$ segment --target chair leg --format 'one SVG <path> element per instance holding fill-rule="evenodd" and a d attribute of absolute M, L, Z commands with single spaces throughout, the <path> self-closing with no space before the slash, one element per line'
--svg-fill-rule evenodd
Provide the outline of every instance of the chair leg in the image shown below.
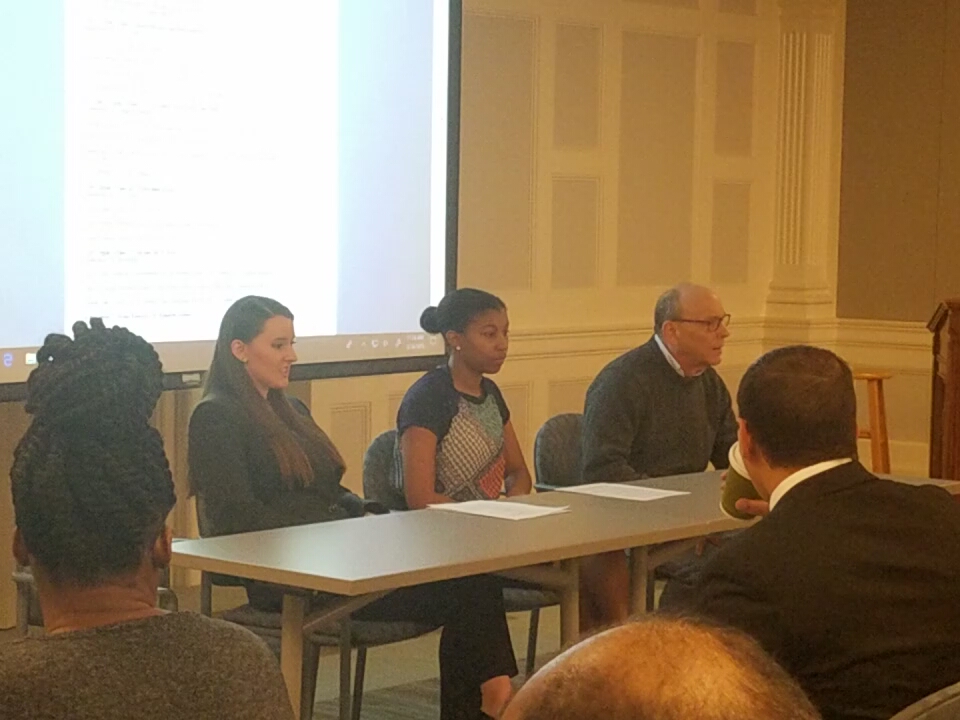
<path fill-rule="evenodd" d="M 351 720 L 359 720 L 361 712 L 362 699 L 365 671 L 367 647 L 359 647 L 357 651 L 353 696 L 353 703 Z"/>
<path fill-rule="evenodd" d="M 350 621 L 347 619 L 341 622 L 340 629 L 339 655 L 340 659 L 340 686 L 339 690 L 340 720 L 351 720 L 351 642 L 352 638 L 351 633 Z"/>
<path fill-rule="evenodd" d="M 27 637 L 29 630 L 30 586 L 24 582 L 17 582 L 16 615 L 16 623 L 17 635 L 20 637 Z"/>
<path fill-rule="evenodd" d="M 652 571 L 648 573 L 646 589 L 646 596 L 645 603 L 647 613 L 652 613 L 655 608 L 655 573 Z"/>
<path fill-rule="evenodd" d="M 319 662 L 320 647 L 316 644 L 305 638 L 301 685 L 301 697 L 300 720 L 312 720 L 316 690 Z"/>
<path fill-rule="evenodd" d="M 870 428 L 872 463 L 873 472 L 890 473 L 890 465 L 889 444 L 887 434 L 885 405 L 882 380 L 877 379 L 868 381 L 868 404 L 870 419 Z"/>
<path fill-rule="evenodd" d="M 158 587 L 158 606 L 169 612 L 179 612 L 179 602 L 176 593 L 168 587 Z"/>
<path fill-rule="evenodd" d="M 528 638 L 525 665 L 525 670 L 524 679 L 528 679 L 533 673 L 535 667 L 539 625 L 540 609 L 536 608 L 530 612 Z"/>
<path fill-rule="evenodd" d="M 210 574 L 202 570 L 201 574 L 200 607 L 200 614 L 208 617 L 212 616 L 212 583 Z"/>

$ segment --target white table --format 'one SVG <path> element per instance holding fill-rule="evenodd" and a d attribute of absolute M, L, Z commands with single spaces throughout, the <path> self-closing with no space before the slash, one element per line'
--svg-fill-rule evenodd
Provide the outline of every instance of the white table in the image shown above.
<path fill-rule="evenodd" d="M 727 518 L 719 509 L 720 471 L 644 480 L 639 485 L 690 492 L 686 494 L 645 503 L 553 491 L 507 501 L 570 507 L 570 512 L 520 522 L 429 509 L 195 540 L 182 540 L 174 544 L 173 563 L 178 566 L 341 595 L 342 601 L 309 615 L 306 599 L 301 595 L 285 594 L 282 613 L 281 666 L 295 712 L 299 713 L 304 634 L 347 616 L 397 588 L 478 574 L 495 573 L 531 581 L 560 592 L 561 642 L 565 645 L 578 637 L 578 558 L 605 552 L 631 549 L 631 610 L 644 611 L 648 572 L 665 560 L 684 551 L 699 537 L 745 527 L 748 523 Z M 960 494 L 960 482 L 903 480 L 915 484 L 934 482 Z"/>

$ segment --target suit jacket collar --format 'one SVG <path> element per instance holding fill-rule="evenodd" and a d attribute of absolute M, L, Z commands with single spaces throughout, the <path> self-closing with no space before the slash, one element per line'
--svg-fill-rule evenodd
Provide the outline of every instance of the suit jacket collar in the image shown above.
<path fill-rule="evenodd" d="M 833 494 L 867 482 L 879 479 L 870 472 L 857 460 L 849 462 L 814 476 L 802 482 L 781 498 L 771 514 L 797 503 L 810 502 L 814 501 L 818 498 Z"/>

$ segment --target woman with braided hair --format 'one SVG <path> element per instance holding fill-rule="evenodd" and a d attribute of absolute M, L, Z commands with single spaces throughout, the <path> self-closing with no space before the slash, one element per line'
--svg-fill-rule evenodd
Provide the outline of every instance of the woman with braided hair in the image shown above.
<path fill-rule="evenodd" d="M 188 451 L 191 488 L 196 495 L 201 534 L 218 535 L 321 522 L 362 515 L 371 506 L 339 485 L 345 469 L 343 458 L 302 405 L 285 397 L 291 366 L 295 361 L 293 314 L 277 300 L 250 295 L 233 303 L 223 318 L 203 396 L 190 418 Z M 354 614 L 358 620 L 413 621 L 443 625 L 440 644 L 441 720 L 475 720 L 498 715 L 510 694 L 509 677 L 518 673 L 505 617 L 501 586 L 491 577 L 472 577 L 397 590 Z M 250 604 L 264 611 L 280 611 L 283 589 L 249 580 L 246 584 Z M 321 605 L 330 598 L 318 593 L 312 603 Z"/>
<path fill-rule="evenodd" d="M 189 613 L 168 614 L 156 608 L 158 575 L 171 558 L 171 529 L 164 524 L 176 498 L 160 434 L 148 423 L 162 388 L 162 368 L 156 352 L 147 342 L 122 327 L 106 328 L 96 319 L 73 325 L 74 338 L 50 334 L 38 354 L 38 366 L 29 377 L 26 411 L 34 417 L 15 451 L 11 482 L 16 524 L 14 551 L 18 561 L 32 567 L 47 634 L 14 642 L 0 654 L 0 714 L 5 718 L 204 718 L 264 718 L 288 720 L 293 716 L 277 663 L 267 647 L 251 633 L 230 624 Z"/>

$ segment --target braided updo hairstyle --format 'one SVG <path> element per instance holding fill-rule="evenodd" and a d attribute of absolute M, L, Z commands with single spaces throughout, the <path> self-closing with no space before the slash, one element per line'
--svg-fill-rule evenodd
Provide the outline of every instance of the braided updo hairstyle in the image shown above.
<path fill-rule="evenodd" d="M 173 482 L 160 434 L 148 424 L 162 388 L 162 366 L 153 346 L 121 326 L 106 329 L 101 319 L 91 319 L 90 326 L 80 321 L 73 326 L 74 339 L 58 334 L 48 335 L 37 354 L 38 366 L 29 376 L 26 411 L 34 417 L 15 450 L 11 476 L 16 523 L 29 554 L 54 582 L 92 586 L 136 570 L 158 536 L 175 501 Z"/>

